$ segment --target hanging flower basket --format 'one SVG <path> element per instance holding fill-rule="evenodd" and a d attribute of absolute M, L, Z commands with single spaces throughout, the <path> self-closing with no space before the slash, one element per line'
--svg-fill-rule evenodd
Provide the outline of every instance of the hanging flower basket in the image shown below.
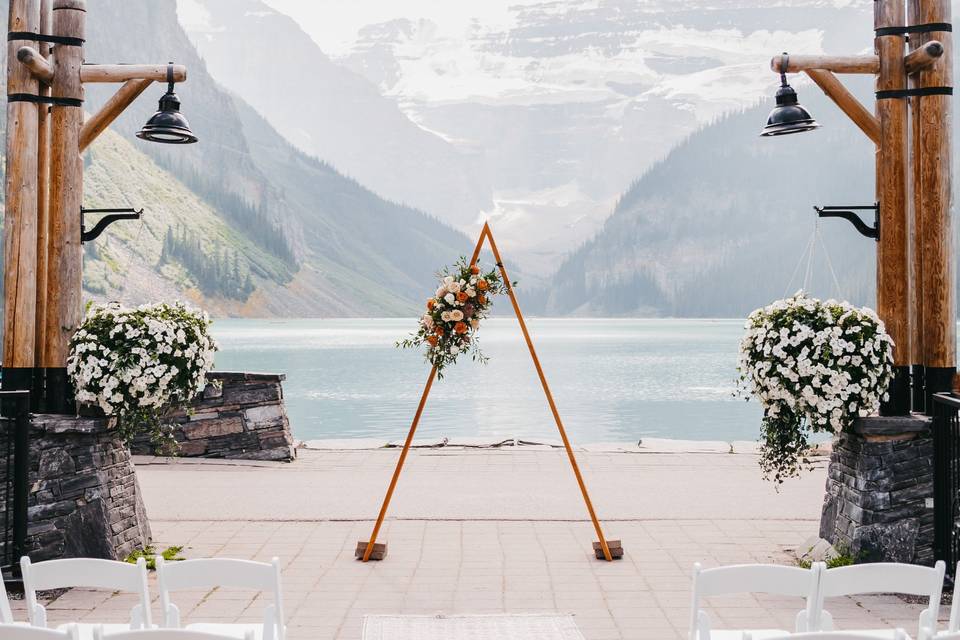
<path fill-rule="evenodd" d="M 128 442 L 141 433 L 149 434 L 154 445 L 167 452 L 175 452 L 176 446 L 170 428 L 162 423 L 162 416 L 171 409 L 182 407 L 202 392 L 206 384 L 206 376 L 213 366 L 216 345 L 209 332 L 211 322 L 205 313 L 192 310 L 181 304 L 159 304 L 128 308 L 115 303 L 90 306 L 83 322 L 71 340 L 67 368 L 82 412 L 88 414 L 97 412 L 116 417 L 119 434 Z"/>
<path fill-rule="evenodd" d="M 492 296 L 507 292 L 507 286 L 495 268 L 483 273 L 478 265 L 471 265 L 462 257 L 453 267 L 447 268 L 439 273 L 440 284 L 434 296 L 427 300 L 425 314 L 420 318 L 418 330 L 408 338 L 398 342 L 396 347 L 405 348 L 426 346 L 425 357 L 437 370 L 438 377 L 442 379 L 444 368 L 455 363 L 460 354 L 469 352 L 475 361 L 486 362 L 487 358 L 483 354 L 476 339 L 481 320 L 486 318 L 492 305 Z"/>
<path fill-rule="evenodd" d="M 818 432 L 839 433 L 850 428 L 856 418 L 875 414 L 887 396 L 887 389 L 892 377 L 893 343 L 882 322 L 871 309 L 854 307 L 848 303 L 810 298 L 801 292 L 751 313 L 745 325 L 746 333 L 740 344 L 739 370 L 741 391 L 756 398 L 763 408 L 760 463 L 766 477 L 780 484 L 785 478 L 796 476 L 809 465 L 809 434 Z"/>

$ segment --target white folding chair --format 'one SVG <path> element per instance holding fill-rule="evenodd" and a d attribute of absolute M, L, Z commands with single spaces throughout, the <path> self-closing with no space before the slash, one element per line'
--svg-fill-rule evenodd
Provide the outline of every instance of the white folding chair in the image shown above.
<path fill-rule="evenodd" d="M 808 569 L 770 564 L 738 565 L 705 569 L 698 563 L 694 565 L 689 640 L 738 640 L 744 637 L 745 630 L 712 630 L 709 616 L 701 607 L 700 602 L 702 598 L 741 593 L 763 593 L 786 596 L 793 596 L 805 599 L 805 608 L 796 614 L 795 631 L 800 632 L 807 631 L 809 618 L 817 601 L 817 592 L 820 567 Z M 760 640 L 787 635 L 789 631 L 778 629 L 750 630 L 752 640 Z"/>
<path fill-rule="evenodd" d="M 960 588 L 955 587 L 952 596 L 948 626 L 945 632 L 937 635 L 938 640 L 940 640 L 946 636 L 949 640 L 953 640 L 954 634 L 960 640 Z M 956 571 L 960 572 L 960 562 L 957 562 Z M 960 574 L 955 572 L 954 576 L 960 576 Z"/>
<path fill-rule="evenodd" d="M 929 599 L 926 607 L 919 615 L 917 640 L 929 640 L 935 635 L 945 569 L 944 561 L 939 561 L 932 567 L 895 563 L 869 563 L 821 570 L 819 595 L 811 627 L 811 631 L 833 631 L 833 619 L 830 613 L 823 608 L 825 598 L 856 595 L 886 593 L 925 596 Z M 868 634 L 871 638 L 889 640 L 896 637 L 894 629 L 855 630 L 861 634 Z"/>
<path fill-rule="evenodd" d="M 139 595 L 139 603 L 131 609 L 129 624 L 112 624 L 105 627 L 115 630 L 141 629 L 152 627 L 146 563 L 142 557 L 134 564 L 116 561 L 88 558 L 69 558 L 32 563 L 25 555 L 21 560 L 21 569 L 24 585 L 24 591 L 30 623 L 36 627 L 47 628 L 47 614 L 45 609 L 37 600 L 37 591 L 76 587 L 102 589 L 135 593 Z M 85 638 L 90 638 L 96 623 L 77 624 L 80 635 Z"/>
<path fill-rule="evenodd" d="M 185 629 L 229 635 L 234 638 L 243 638 L 248 631 L 253 631 L 256 640 L 285 640 L 285 628 L 279 559 L 275 557 L 268 563 L 223 558 L 199 559 L 165 563 L 162 557 L 157 556 L 156 563 L 162 615 L 162 627 L 176 629 L 181 627 L 180 610 L 170 599 L 170 592 L 183 589 L 229 587 L 273 593 L 273 602 L 265 608 L 262 625 L 237 623 L 193 623 L 186 625 Z"/>
<path fill-rule="evenodd" d="M 872 635 L 854 632 L 814 632 L 810 633 L 802 633 L 776 637 L 768 640 L 876 640 L 876 636 Z M 891 636 L 892 640 L 906 640 L 908 637 L 902 629 L 896 629 L 893 636 Z M 745 634 L 743 640 L 753 640 L 749 634 Z"/>
<path fill-rule="evenodd" d="M 16 624 L 0 624 L 0 639 L 5 640 L 79 640 L 79 634 L 76 625 L 66 625 L 63 630 L 55 630 Z"/>
<path fill-rule="evenodd" d="M 0 624 L 9 625 L 14 623 L 13 617 L 2 575 L 0 575 Z"/>
<path fill-rule="evenodd" d="M 180 629 L 158 629 L 123 631 L 114 633 L 105 633 L 103 629 L 100 627 L 95 630 L 94 640 L 235 640 L 235 636 Z M 244 640 L 254 640 L 254 635 L 252 631 L 244 636 Z"/>

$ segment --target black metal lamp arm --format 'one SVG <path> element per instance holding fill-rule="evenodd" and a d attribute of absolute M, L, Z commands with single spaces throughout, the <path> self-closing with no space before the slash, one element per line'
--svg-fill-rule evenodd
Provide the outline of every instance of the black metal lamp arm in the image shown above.
<path fill-rule="evenodd" d="M 130 208 L 118 208 L 116 209 L 81 209 L 81 242 L 83 243 L 91 241 L 99 237 L 108 226 L 117 221 L 122 220 L 135 220 L 140 219 L 143 212 L 143 208 L 138 210 Z M 84 217 L 86 213 L 105 213 L 110 214 L 104 216 L 97 221 L 93 228 L 87 231 L 84 221 Z"/>
<path fill-rule="evenodd" d="M 880 218 L 879 203 L 868 206 L 833 206 L 813 207 L 818 216 L 822 218 L 832 217 L 845 219 L 852 223 L 859 233 L 869 238 L 879 241 L 880 233 Z M 875 214 L 874 226 L 870 226 L 854 211 L 873 210 Z"/>

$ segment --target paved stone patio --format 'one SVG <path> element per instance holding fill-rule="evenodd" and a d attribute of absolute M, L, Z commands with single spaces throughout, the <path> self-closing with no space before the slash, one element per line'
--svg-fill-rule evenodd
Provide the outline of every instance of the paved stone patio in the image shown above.
<path fill-rule="evenodd" d="M 816 531 L 825 472 L 822 467 L 776 492 L 760 479 L 754 455 L 709 453 L 582 453 L 579 458 L 609 538 L 622 538 L 627 554 L 623 560 L 610 563 L 594 560 L 589 546 L 595 537 L 563 453 L 553 450 L 413 451 L 381 539 L 390 542 L 385 562 L 362 564 L 352 557 L 357 540 L 366 539 L 398 452 L 394 451 L 302 451 L 297 463 L 263 465 L 184 462 L 137 465 L 158 547 L 184 544 L 186 557 L 282 558 L 289 639 L 359 639 L 365 613 L 455 613 L 572 612 L 587 640 L 684 638 L 689 624 L 690 570 L 696 560 L 707 566 L 746 562 L 792 563 L 790 552 Z M 791 627 L 800 600 L 749 594 L 710 601 L 716 627 Z M 177 592 L 175 600 L 188 621 L 258 621 L 265 602 L 258 594 L 220 589 L 207 592 Z M 840 628 L 898 624 L 915 633 L 920 607 L 893 596 L 876 595 L 827 603 Z M 134 601 L 130 596 L 74 589 L 49 603 L 51 621 L 124 621 Z M 15 616 L 24 617 L 22 602 L 14 602 Z"/>

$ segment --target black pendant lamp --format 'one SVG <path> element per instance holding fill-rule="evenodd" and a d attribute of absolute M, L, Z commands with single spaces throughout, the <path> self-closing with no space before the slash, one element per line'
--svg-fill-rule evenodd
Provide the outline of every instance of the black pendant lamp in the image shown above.
<path fill-rule="evenodd" d="M 770 112 L 767 122 L 760 135 L 765 137 L 791 134 L 813 130 L 820 126 L 803 106 L 798 103 L 796 91 L 787 83 L 786 74 L 788 55 L 784 52 L 780 63 L 781 77 L 781 85 L 776 94 L 776 107 Z"/>
<path fill-rule="evenodd" d="M 179 111 L 181 104 L 178 97 L 174 91 L 173 64 L 167 66 L 167 75 L 168 89 L 159 102 L 159 110 L 154 114 L 137 134 L 138 138 L 154 142 L 169 144 L 187 144 L 196 143 L 198 139 L 191 130 L 188 121 Z"/>

